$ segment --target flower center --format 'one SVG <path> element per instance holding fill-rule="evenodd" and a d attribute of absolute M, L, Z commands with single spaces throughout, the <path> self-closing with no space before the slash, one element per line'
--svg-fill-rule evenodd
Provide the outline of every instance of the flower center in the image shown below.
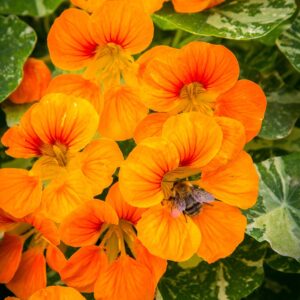
<path fill-rule="evenodd" d="M 186 102 L 185 109 L 184 107 L 183 111 L 199 111 L 206 114 L 210 115 L 214 115 L 213 114 L 215 103 L 215 98 L 212 94 L 208 93 L 201 83 L 197 82 L 193 82 L 191 83 L 183 86 L 180 91 L 180 98 Z"/>
<path fill-rule="evenodd" d="M 109 84 L 119 84 L 121 79 L 122 78 L 126 77 L 126 73 L 128 73 L 131 69 L 134 61 L 132 57 L 124 51 L 122 47 L 114 43 L 108 43 L 107 45 L 99 47 L 96 52 L 93 62 L 91 62 L 87 68 L 84 73 L 84 77 L 88 79 L 93 80 L 97 82 L 103 82 Z"/>
<path fill-rule="evenodd" d="M 45 144 L 41 147 L 41 151 L 43 155 L 55 158 L 58 164 L 58 165 L 63 167 L 66 166 L 68 161 L 67 156 L 67 147 L 64 145 L 58 142 L 54 142 L 56 143 L 52 145 L 46 144 Z"/>

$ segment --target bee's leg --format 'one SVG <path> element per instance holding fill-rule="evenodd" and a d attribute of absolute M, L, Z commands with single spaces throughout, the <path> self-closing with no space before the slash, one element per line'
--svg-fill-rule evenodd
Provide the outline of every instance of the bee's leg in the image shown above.
<path fill-rule="evenodd" d="M 185 212 L 183 210 L 183 214 L 185 218 L 186 224 L 187 222 L 187 217 Z"/>

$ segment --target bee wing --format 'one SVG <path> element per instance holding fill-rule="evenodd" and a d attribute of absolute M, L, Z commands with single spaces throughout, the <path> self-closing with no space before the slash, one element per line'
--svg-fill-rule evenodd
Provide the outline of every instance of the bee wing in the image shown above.
<path fill-rule="evenodd" d="M 195 201 L 199 202 L 200 203 L 208 203 L 214 201 L 215 199 L 213 195 L 201 189 L 196 189 L 194 192 L 194 197 Z"/>

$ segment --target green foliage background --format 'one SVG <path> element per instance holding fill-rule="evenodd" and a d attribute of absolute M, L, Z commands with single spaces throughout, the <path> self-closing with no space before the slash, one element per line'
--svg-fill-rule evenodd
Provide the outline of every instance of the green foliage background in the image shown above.
<path fill-rule="evenodd" d="M 225 45 L 234 52 L 239 61 L 241 69 L 240 78 L 247 78 L 260 84 L 266 93 L 268 102 L 266 114 L 260 134 L 246 146 L 246 150 L 252 155 L 260 175 L 260 194 L 257 204 L 249 210 L 244 212 L 248 219 L 247 237 L 232 256 L 210 265 L 194 257 L 190 261 L 180 264 L 170 263 L 167 272 L 161 280 L 156 298 L 165 300 L 212 299 L 245 299 L 252 300 L 269 299 L 296 300 L 300 298 L 300 110 L 300 2 L 293 0 L 228 0 L 223 4 L 201 13 L 193 14 L 177 14 L 169 3 L 160 11 L 153 15 L 156 29 L 152 46 L 162 44 L 180 47 L 195 39 Z M 4 101 L 10 93 L 16 89 L 22 78 L 22 68 L 28 56 L 43 58 L 49 65 L 55 75 L 62 73 L 50 63 L 46 43 L 47 33 L 54 19 L 71 4 L 62 0 L 0 0 L 0 99 L 1 103 L 0 120 L 0 135 L 9 127 L 17 123 L 28 105 L 14 105 Z M 13 160 L 5 154 L 3 145 L 0 149 L 0 167 L 30 167 L 32 161 L 20 159 Z M 134 141 L 119 143 L 122 150 L 126 156 L 134 146 Z M 48 273 L 48 284 L 62 284 L 54 271 Z M 10 294 L 2 285 L 0 291 L 0 298 Z M 86 295 L 91 300 L 92 295 Z"/>

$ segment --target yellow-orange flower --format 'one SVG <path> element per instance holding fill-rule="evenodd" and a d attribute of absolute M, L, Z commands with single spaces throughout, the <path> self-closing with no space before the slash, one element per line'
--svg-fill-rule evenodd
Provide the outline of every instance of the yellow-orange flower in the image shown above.
<path fill-rule="evenodd" d="M 212 262 L 220 258 L 230 255 L 243 239 L 246 224 L 246 220 L 238 208 L 246 209 L 255 204 L 258 192 L 258 177 L 250 156 L 242 151 L 245 142 L 245 138 L 242 125 L 237 121 L 223 117 L 218 119 L 205 116 L 200 113 L 184 113 L 168 119 L 163 126 L 161 136 L 142 140 L 130 154 L 121 167 L 119 178 L 121 191 L 125 200 L 132 205 L 144 208 L 148 208 L 137 225 L 138 237 L 151 253 L 166 259 L 181 261 L 189 258 L 196 252 L 207 261 Z M 189 181 L 190 176 L 195 176 L 201 174 L 200 179 Z M 219 236 L 232 236 L 226 240 Z M 222 214 L 227 217 L 218 217 Z M 215 228 L 217 232 L 211 229 Z"/>
<path fill-rule="evenodd" d="M 260 130 L 262 121 L 266 107 L 266 98 L 263 92 L 259 86 L 253 82 L 246 80 L 238 80 L 239 72 L 239 65 L 233 53 L 223 46 L 219 45 L 214 45 L 203 42 L 192 42 L 185 46 L 179 50 L 170 50 L 167 56 L 159 55 L 154 57 L 147 63 L 142 77 L 145 84 L 143 96 L 144 100 L 148 107 L 155 111 L 162 112 L 176 113 L 186 111 L 199 111 L 209 115 L 213 115 L 226 116 L 240 121 L 245 126 L 247 141 L 251 140 Z"/>
<path fill-rule="evenodd" d="M 23 77 L 21 82 L 17 89 L 9 96 L 10 101 L 17 104 L 27 103 L 37 101 L 41 99 L 44 94 L 47 87 L 51 79 L 51 72 L 43 61 L 38 59 L 33 58 L 29 58 L 25 63 L 23 69 Z"/>
<path fill-rule="evenodd" d="M 64 11 L 61 16 L 56 19 L 48 35 L 48 45 L 51 58 L 54 64 L 63 69 L 74 70 L 85 68 L 84 77 L 91 79 L 96 79 L 98 82 L 115 83 L 119 84 L 121 75 L 126 80 L 134 73 L 132 55 L 140 52 L 146 48 L 151 42 L 153 35 L 153 24 L 149 15 L 143 11 L 143 8 L 133 2 L 128 3 L 125 1 L 106 1 L 101 7 L 90 15 L 84 11 L 77 9 L 69 9 Z"/>
<path fill-rule="evenodd" d="M 7 153 L 14 157 L 28 158 L 36 156 L 40 157 L 30 171 L 19 169 L 0 169 L 1 178 L 0 182 L 1 192 L 0 208 L 16 217 L 23 217 L 37 209 L 41 210 L 54 221 L 59 222 L 76 207 L 85 201 L 92 199 L 94 195 L 101 193 L 104 188 L 112 183 L 112 175 L 123 159 L 122 153 L 114 141 L 102 138 L 91 142 L 98 126 L 99 117 L 90 103 L 83 99 L 61 94 L 48 94 L 40 102 L 34 105 L 24 114 L 19 125 L 9 129 L 2 138 L 2 143 L 8 147 Z M 42 193 L 42 183 L 45 185 Z"/>
<path fill-rule="evenodd" d="M 65 266 L 60 272 L 63 281 L 69 285 L 83 292 L 94 292 L 96 299 L 106 300 L 129 299 L 133 300 L 144 299 L 153 300 L 156 285 L 166 268 L 166 261 L 150 254 L 145 247 L 143 247 L 136 237 L 134 227 L 140 218 L 141 214 L 144 210 L 132 207 L 124 201 L 119 191 L 118 184 L 116 184 L 111 187 L 105 202 L 97 200 L 91 201 L 86 203 L 68 216 L 61 225 L 60 231 L 62 240 L 67 244 L 76 247 L 82 247 L 74 254 L 70 258 Z M 129 253 L 126 249 L 130 249 Z"/>

